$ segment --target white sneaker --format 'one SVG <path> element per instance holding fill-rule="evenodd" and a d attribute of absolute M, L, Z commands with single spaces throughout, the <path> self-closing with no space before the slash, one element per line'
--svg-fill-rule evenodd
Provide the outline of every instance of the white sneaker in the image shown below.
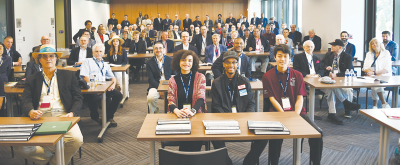
<path fill-rule="evenodd" d="M 378 107 L 377 106 L 373 106 L 372 109 L 378 109 Z"/>
<path fill-rule="evenodd" d="M 384 105 L 383 103 L 382 108 L 391 108 L 389 104 L 387 103 L 385 104 Z"/>

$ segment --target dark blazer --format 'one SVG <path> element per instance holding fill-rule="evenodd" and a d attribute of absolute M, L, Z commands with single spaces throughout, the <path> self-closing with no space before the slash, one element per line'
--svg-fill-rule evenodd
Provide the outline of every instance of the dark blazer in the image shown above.
<path fill-rule="evenodd" d="M 236 26 L 236 19 L 232 17 L 232 19 L 228 18 L 227 17 L 225 23 L 227 24 L 231 23 L 233 23 L 231 24 Z M 231 25 L 228 27 L 231 28 Z"/>
<path fill-rule="evenodd" d="M 259 21 L 259 19 L 260 18 L 256 17 L 255 21 L 254 18 L 251 18 L 251 20 L 250 24 L 253 24 L 257 26 Z"/>
<path fill-rule="evenodd" d="M 107 28 L 109 24 L 113 24 L 115 28 L 118 24 L 118 20 L 116 19 L 115 19 L 110 18 L 109 20 L 108 18 Z"/>
<path fill-rule="evenodd" d="M 9 54 L 10 52 L 9 56 L 12 58 L 12 62 L 18 62 L 19 58 L 22 58 L 19 52 L 17 51 L 16 50 L 14 46 L 11 46 L 10 50 Z M 3 54 L 7 54 L 7 51 L 4 45 L 3 47 Z"/>
<path fill-rule="evenodd" d="M 294 44 L 295 42 L 296 46 L 298 42 L 299 43 L 301 44 L 302 42 L 302 33 L 298 32 L 300 31 L 295 31 L 294 34 L 294 38 L 292 40 Z M 294 33 L 292 32 L 290 32 L 289 35 L 289 37 Z"/>
<path fill-rule="evenodd" d="M 28 76 L 32 75 L 37 72 L 40 72 L 40 65 L 36 63 L 34 62 L 36 61 L 29 61 L 27 64 L 27 65 L 25 73 L 25 78 L 30 77 Z"/>
<path fill-rule="evenodd" d="M 339 67 L 340 73 L 337 74 L 338 77 L 344 77 L 346 69 L 354 69 L 352 62 L 352 56 L 344 52 L 343 51 L 340 55 L 339 62 Z M 325 76 L 329 76 L 330 71 L 326 70 L 326 67 L 331 66 L 332 66 L 333 61 L 335 54 L 334 52 L 328 52 L 321 61 L 322 62 L 322 66 L 325 71 Z"/>
<path fill-rule="evenodd" d="M 257 25 L 262 23 L 262 27 L 264 27 L 265 28 L 268 23 L 268 19 L 264 17 L 265 18 L 259 18 Z"/>
<path fill-rule="evenodd" d="M 13 66 L 11 57 L 6 55 L 1 55 L 3 56 L 0 56 L 1 59 L 2 57 L 2 63 L 0 67 L 0 77 L 5 81 L 3 82 L 8 82 L 9 80 L 8 78 L 11 72 L 11 70 L 12 66 Z M 12 74 L 14 74 L 13 72 Z M 3 90 L 4 92 L 4 89 Z"/>
<path fill-rule="evenodd" d="M 171 19 L 166 20 L 168 19 L 164 19 L 163 21 L 162 19 L 163 30 L 168 30 L 169 27 L 172 23 Z M 170 30 L 172 30 L 171 28 Z"/>
<path fill-rule="evenodd" d="M 174 52 L 174 42 L 171 40 L 168 39 L 166 40 L 167 44 L 167 49 L 168 53 L 170 53 Z M 161 42 L 163 42 L 162 39 Z"/>
<path fill-rule="evenodd" d="M 248 39 L 248 42 L 246 48 L 243 49 L 246 51 L 248 51 L 250 47 L 252 47 L 252 51 L 256 50 L 256 40 L 254 36 L 252 36 L 252 37 Z M 263 36 L 260 36 L 260 39 L 262 44 L 264 48 L 264 52 L 269 52 L 270 48 L 270 45 L 267 38 Z"/>
<path fill-rule="evenodd" d="M 158 65 L 156 61 L 156 56 L 153 56 L 153 57 L 146 61 L 146 71 L 148 79 L 149 85 L 148 91 L 151 88 L 158 88 L 161 77 L 161 74 L 159 70 Z M 163 56 L 165 57 L 164 62 L 164 67 L 163 65 L 164 71 L 164 75 L 166 80 L 168 80 L 170 79 L 172 74 L 174 74 L 174 73 L 171 68 L 172 57 L 167 56 Z"/>
<path fill-rule="evenodd" d="M 123 50 L 122 48 L 122 55 L 117 55 L 117 61 L 114 61 L 113 57 L 110 54 L 110 52 L 107 52 L 107 56 L 109 63 L 116 64 L 126 65 L 128 60 L 127 57 L 127 53 L 124 48 Z"/>
<path fill-rule="evenodd" d="M 211 34 L 212 33 L 213 23 L 213 22 L 210 18 L 208 21 L 208 33 Z M 204 24 L 202 25 L 206 25 L 207 20 L 204 20 Z"/>
<path fill-rule="evenodd" d="M 315 51 L 320 51 L 321 49 L 321 38 L 319 36 L 315 35 L 312 41 L 313 41 L 313 42 L 315 46 L 314 52 Z M 310 40 L 309 36 L 305 36 L 303 40 L 304 43 L 305 41 Z"/>
<path fill-rule="evenodd" d="M 213 63 L 213 58 L 215 53 L 213 52 L 215 52 L 214 48 L 214 44 L 210 44 L 212 45 L 208 45 L 205 49 L 205 63 Z M 223 51 L 224 52 L 227 51 L 227 47 L 223 45 L 219 44 L 219 50 L 220 50 L 219 54 L 221 55 Z"/>
<path fill-rule="evenodd" d="M 150 30 L 149 32 L 149 36 L 147 37 L 154 38 L 155 38 L 156 34 L 157 35 L 155 30 Z"/>
<path fill-rule="evenodd" d="M 201 21 L 193 21 L 194 28 L 195 27 L 201 27 L 202 25 Z"/>
<path fill-rule="evenodd" d="M 178 39 L 176 34 L 175 31 L 172 32 L 174 36 L 174 39 Z M 181 36 L 181 34 L 178 30 L 178 34 L 180 38 Z"/>
<path fill-rule="evenodd" d="M 133 40 L 130 44 L 129 49 L 129 53 L 132 54 L 136 52 L 139 54 L 140 53 L 146 53 L 146 48 L 144 40 L 140 40 L 140 38 L 136 47 L 136 44 Z"/>
<path fill-rule="evenodd" d="M 211 69 L 214 75 L 214 79 L 218 78 L 219 77 L 223 74 L 224 67 L 223 66 L 223 52 L 214 62 Z M 241 65 L 240 70 L 240 74 L 245 73 L 245 77 L 250 78 L 251 76 L 251 67 L 250 58 L 246 55 L 243 52 L 242 54 Z"/>
<path fill-rule="evenodd" d="M 221 23 L 221 27 L 224 27 L 224 20 L 222 19 L 216 19 L 214 25 L 216 29 L 218 25 L 218 23 Z"/>
<path fill-rule="evenodd" d="M 77 47 L 73 49 L 72 48 L 71 53 L 68 59 L 67 60 L 67 64 L 70 65 L 74 65 L 77 61 L 78 63 L 79 57 L 80 47 Z M 93 57 L 92 53 L 92 49 L 91 48 L 87 48 L 86 51 L 87 51 L 86 54 L 86 58 L 91 58 Z"/>
<path fill-rule="evenodd" d="M 125 40 L 123 37 L 122 39 L 124 40 L 124 44 L 120 45 L 123 47 L 129 47 L 131 42 L 132 42 L 132 40 L 128 38 Z"/>
<path fill-rule="evenodd" d="M 245 27 L 248 28 L 249 27 L 249 23 L 246 19 L 246 22 L 242 22 L 242 24 L 245 24 Z"/>
<path fill-rule="evenodd" d="M 190 44 L 189 45 L 189 50 L 193 51 L 197 54 L 195 55 L 198 55 L 198 51 L 196 47 Z M 183 50 L 183 44 L 179 44 L 181 45 L 177 45 L 174 50 L 174 52 L 176 52 L 180 50 Z"/>
<path fill-rule="evenodd" d="M 200 55 L 203 43 L 203 39 L 202 34 L 198 34 L 200 35 L 197 35 L 193 38 L 195 39 L 192 39 L 191 45 L 195 46 L 196 47 L 199 54 L 197 55 Z M 211 45 L 212 43 L 212 36 L 209 34 L 207 34 L 206 37 L 206 44 L 205 46 Z"/>
<path fill-rule="evenodd" d="M 238 37 L 243 37 L 244 35 L 244 30 L 239 29 L 238 32 Z"/>
<path fill-rule="evenodd" d="M 67 113 L 72 112 L 79 117 L 82 106 L 82 102 L 83 98 L 81 92 L 81 90 L 74 72 L 65 70 L 57 70 L 56 74 L 57 78 L 58 88 L 61 101 Z M 39 109 L 39 102 L 41 97 L 41 93 L 43 84 L 42 72 L 38 72 L 26 78 L 24 90 L 22 96 L 22 110 L 24 115 L 27 116 L 32 109 Z"/>
<path fill-rule="evenodd" d="M 86 30 L 85 27 L 84 29 L 80 29 L 73 37 L 73 39 L 75 42 L 76 43 L 78 38 L 82 36 L 84 31 Z M 94 40 L 95 40 L 93 32 L 90 30 L 89 29 L 90 34 L 90 38 Z"/>
<path fill-rule="evenodd" d="M 175 25 L 173 26 L 177 25 L 179 28 L 178 32 L 179 31 L 181 31 L 181 20 L 177 19 L 179 20 L 174 20 L 172 21 L 172 25 Z"/>
<path fill-rule="evenodd" d="M 310 74 L 309 66 L 306 54 L 304 52 L 300 54 L 294 56 L 293 63 L 293 69 L 294 69 L 302 73 L 303 77 L 304 77 L 309 74 Z M 324 70 L 326 70 L 322 68 L 321 62 L 317 56 L 313 54 L 312 59 L 313 59 L 313 63 L 316 74 L 319 74 L 320 76 L 324 76 Z"/>
<path fill-rule="evenodd" d="M 192 23 L 192 21 L 189 17 L 188 21 L 185 19 L 183 19 L 183 26 L 184 30 L 183 31 L 187 30 L 184 28 L 187 28 L 188 32 L 190 30 L 190 26 Z"/>
<path fill-rule="evenodd" d="M 154 31 L 155 30 L 159 31 L 163 30 L 163 23 L 162 25 L 163 20 L 161 17 L 159 22 L 158 18 L 155 18 L 153 22 Z"/>
<path fill-rule="evenodd" d="M 143 40 L 143 38 L 141 37 L 140 36 L 139 40 L 142 40 L 145 41 L 146 47 L 147 49 L 147 47 L 151 47 L 152 45 L 152 43 L 149 37 L 147 37 Z M 132 41 L 131 40 L 131 42 L 132 42 Z"/>
<path fill-rule="evenodd" d="M 231 36 L 227 36 L 225 40 L 225 38 L 223 38 L 222 34 L 220 37 L 220 42 L 219 43 L 225 46 L 226 46 L 227 41 L 230 41 L 232 39 Z M 223 42 L 223 40 L 224 40 L 224 41 Z"/>

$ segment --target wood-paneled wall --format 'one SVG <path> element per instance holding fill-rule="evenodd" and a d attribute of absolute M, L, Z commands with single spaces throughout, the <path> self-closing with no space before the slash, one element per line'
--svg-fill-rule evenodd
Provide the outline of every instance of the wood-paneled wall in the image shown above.
<path fill-rule="evenodd" d="M 169 18 L 174 21 L 176 13 L 178 15 L 179 19 L 183 20 L 188 13 L 193 22 L 196 15 L 200 16 L 201 23 L 206 19 L 205 16 L 209 15 L 210 19 L 214 21 L 218 18 L 218 14 L 222 14 L 222 17 L 224 20 L 229 17 L 229 13 L 232 13 L 234 18 L 238 19 L 240 14 L 247 15 L 248 0 L 227 0 L 221 1 L 225 3 L 212 3 L 216 1 L 208 0 L 202 0 L 206 3 L 198 3 L 202 1 L 185 0 L 187 1 L 184 3 L 179 3 L 184 0 L 176 0 L 171 3 L 167 3 L 163 2 L 159 4 L 157 0 L 148 0 L 148 3 L 138 2 L 134 1 L 118 0 L 112 0 L 110 6 L 110 15 L 115 12 L 117 20 L 120 22 L 122 21 L 125 14 L 128 15 L 128 20 L 132 23 L 136 23 L 136 19 L 138 16 L 139 11 L 141 11 L 143 15 L 148 14 L 150 19 L 152 20 L 157 17 L 157 13 L 160 13 L 161 18 L 165 19 L 165 14 L 169 13 Z"/>

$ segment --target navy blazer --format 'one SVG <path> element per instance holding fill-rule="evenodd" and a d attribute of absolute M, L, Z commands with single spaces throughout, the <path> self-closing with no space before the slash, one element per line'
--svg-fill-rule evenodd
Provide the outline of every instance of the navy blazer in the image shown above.
<path fill-rule="evenodd" d="M 12 59 L 11 57 L 6 55 L 2 55 L 0 58 L 2 58 L 2 64 L 0 66 L 0 76 L 3 78 L 4 82 L 8 82 L 9 81 L 8 78 L 9 74 L 10 76 L 12 65 L 13 67 L 12 63 Z"/>
<path fill-rule="evenodd" d="M 251 66 L 250 59 L 248 56 L 243 53 L 242 54 L 241 65 L 240 70 L 240 74 L 245 74 L 245 77 L 250 78 L 251 76 Z M 214 75 L 214 79 L 215 79 L 219 77 L 223 74 L 224 69 L 223 64 L 223 52 L 215 61 L 212 66 L 212 71 Z"/>
<path fill-rule="evenodd" d="M 11 46 L 10 50 L 9 55 L 12 59 L 12 62 L 18 62 L 19 58 L 22 58 L 19 52 L 17 51 L 16 50 L 14 46 Z M 7 54 L 7 51 L 4 45 L 3 46 L 3 54 Z"/>
<path fill-rule="evenodd" d="M 174 51 L 174 42 L 171 40 L 168 39 L 166 40 L 167 44 L 167 50 L 168 52 L 166 53 L 173 53 Z M 162 43 L 163 43 L 162 39 L 161 42 Z"/>
<path fill-rule="evenodd" d="M 190 50 L 196 53 L 197 56 L 198 54 L 197 48 L 189 44 L 189 50 Z M 176 46 L 174 50 L 174 52 L 176 52 L 180 50 L 183 50 L 183 44 L 179 44 L 181 45 Z"/>
<path fill-rule="evenodd" d="M 256 18 L 255 16 L 256 20 L 254 20 L 254 16 L 253 18 L 251 18 L 250 24 L 253 24 L 257 26 L 259 21 L 259 19 L 257 16 Z"/>
<path fill-rule="evenodd" d="M 116 64 L 126 65 L 127 63 L 127 53 L 124 48 L 123 50 L 122 48 L 122 55 L 117 55 L 117 61 L 114 61 L 114 59 L 110 54 L 110 52 L 107 52 L 107 56 L 109 63 Z"/>
<path fill-rule="evenodd" d="M 139 41 L 137 45 L 137 47 L 135 41 L 131 41 L 129 48 L 129 53 L 132 54 L 136 52 L 139 54 L 140 53 L 146 53 L 146 46 L 144 40 L 140 40 L 139 38 Z"/>
<path fill-rule="evenodd" d="M 300 31 L 296 31 L 295 30 L 294 35 L 292 39 L 291 37 L 293 33 L 294 32 L 290 32 L 289 34 L 289 38 L 291 38 L 294 44 L 297 45 L 298 45 L 299 42 L 301 45 L 302 41 L 302 33 L 298 32 Z"/>
<path fill-rule="evenodd" d="M 215 52 L 214 48 L 214 44 L 210 45 L 205 48 L 205 63 L 213 63 L 214 52 Z M 223 45 L 219 44 L 220 50 L 219 54 L 221 55 L 223 51 L 224 52 L 227 51 L 227 47 Z"/>
<path fill-rule="evenodd" d="M 170 19 L 166 20 L 168 19 L 166 19 L 162 20 L 163 31 L 164 30 L 173 30 L 168 28 L 170 27 L 169 26 L 172 24 L 172 20 Z"/>
<path fill-rule="evenodd" d="M 182 31 L 186 31 L 185 27 L 186 28 L 187 28 L 188 31 L 190 28 L 191 23 L 192 25 L 192 20 L 189 18 L 187 22 L 186 19 L 187 18 L 183 19 L 183 26 L 184 30 Z"/>
<path fill-rule="evenodd" d="M 256 49 L 256 40 L 254 36 L 250 37 L 249 37 L 247 45 L 245 49 L 243 50 L 248 51 L 250 47 L 252 47 L 252 51 L 255 51 Z M 264 36 L 260 36 L 260 39 L 262 44 L 264 48 L 264 52 L 269 52 L 270 50 L 270 45 L 267 38 Z"/>
<path fill-rule="evenodd" d="M 264 27 L 265 28 L 268 23 L 268 19 L 264 17 L 265 18 L 259 18 L 257 25 L 257 27 L 259 23 L 260 25 L 262 22 L 262 27 Z"/>
<path fill-rule="evenodd" d="M 309 65 L 305 52 L 302 53 L 294 56 L 293 65 L 293 69 L 294 69 L 302 73 L 303 77 L 304 77 L 309 74 L 310 74 Z M 326 70 L 322 68 L 321 61 L 319 61 L 319 58 L 315 55 L 312 56 L 314 68 L 317 75 L 324 76 L 324 70 Z"/>
<path fill-rule="evenodd" d="M 154 26 L 154 30 L 160 31 L 163 30 L 163 23 L 162 25 L 163 20 L 161 17 L 159 22 L 158 18 L 155 18 L 153 22 Z"/>
<path fill-rule="evenodd" d="M 344 52 L 343 51 L 340 55 L 339 62 L 339 67 L 340 73 L 337 74 L 337 77 L 344 77 L 346 69 L 354 69 L 351 55 L 348 54 Z M 323 59 L 321 60 L 323 69 L 325 70 L 325 76 L 329 76 L 330 71 L 326 70 L 326 67 L 331 66 L 332 66 L 333 60 L 335 55 L 334 52 L 327 52 Z"/>
<path fill-rule="evenodd" d="M 203 40 L 202 34 L 198 34 L 200 35 L 197 35 L 193 38 L 195 39 L 192 39 L 191 45 L 195 46 L 197 48 L 198 54 L 199 56 L 201 53 L 201 52 Z M 213 44 L 212 41 L 212 35 L 208 34 L 206 34 L 206 46 Z"/>
<path fill-rule="evenodd" d="M 80 47 L 76 47 L 71 50 L 71 53 L 68 59 L 67 60 L 67 65 L 75 65 L 75 63 L 79 61 L 79 53 L 81 48 Z M 92 50 L 91 48 L 87 48 L 86 51 L 86 58 L 90 58 L 94 57 L 92 55 Z"/>
<path fill-rule="evenodd" d="M 315 51 L 320 51 L 321 49 L 321 38 L 319 36 L 315 35 L 312 41 L 313 41 L 313 42 L 315 46 L 314 52 Z M 305 41 L 310 40 L 309 36 L 305 36 L 303 40 L 304 43 Z"/>
<path fill-rule="evenodd" d="M 159 85 L 161 77 L 161 74 L 158 65 L 157 60 L 155 55 L 148 60 L 146 62 L 146 71 L 148 78 L 149 86 L 148 90 L 151 88 L 155 88 L 157 89 Z M 168 80 L 170 79 L 172 74 L 174 74 L 174 73 L 171 68 L 172 57 L 166 56 L 165 54 L 164 59 L 164 67 L 163 65 L 165 79 Z"/>
<path fill-rule="evenodd" d="M 149 38 L 155 38 L 156 34 L 157 35 L 155 30 L 150 30 L 149 33 Z"/>
<path fill-rule="evenodd" d="M 80 113 L 82 106 L 82 102 L 83 98 L 80 87 L 73 71 L 63 70 L 57 70 L 57 80 L 61 103 L 63 104 L 64 108 L 67 113 L 72 112 L 76 115 L 75 117 L 80 115 Z M 38 72 L 26 78 L 24 90 L 22 96 L 22 110 L 23 116 L 28 116 L 29 112 L 33 109 L 38 109 L 40 100 L 43 83 L 42 72 Z"/>

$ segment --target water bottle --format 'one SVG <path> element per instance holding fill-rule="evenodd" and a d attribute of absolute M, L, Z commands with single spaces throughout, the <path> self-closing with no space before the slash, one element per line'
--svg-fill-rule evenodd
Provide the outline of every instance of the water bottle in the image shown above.
<path fill-rule="evenodd" d="M 263 53 L 264 52 L 264 48 L 262 47 L 261 46 L 260 53 Z"/>
<path fill-rule="evenodd" d="M 355 75 L 353 68 L 350 72 L 349 82 L 352 83 L 353 83 Z"/>
<path fill-rule="evenodd" d="M 348 83 L 349 81 L 349 76 L 350 74 L 349 69 L 346 69 L 345 76 L 345 81 L 343 82 Z"/>
<path fill-rule="evenodd" d="M 298 51 L 298 45 L 296 45 L 295 50 L 296 54 Z"/>

